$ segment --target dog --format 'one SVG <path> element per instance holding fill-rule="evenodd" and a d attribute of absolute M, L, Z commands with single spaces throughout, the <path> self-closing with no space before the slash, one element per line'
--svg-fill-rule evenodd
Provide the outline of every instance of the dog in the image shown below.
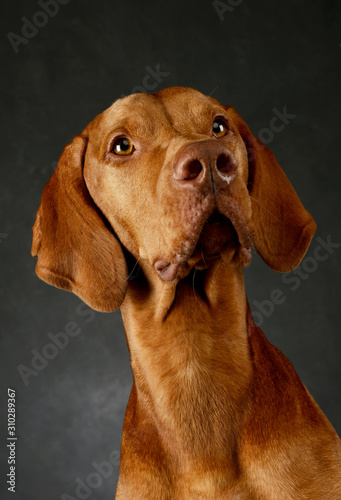
<path fill-rule="evenodd" d="M 32 256 L 38 256 L 36 272 L 45 282 L 74 293 L 96 311 L 111 312 L 120 307 L 131 357 L 133 384 L 124 420 L 121 449 L 120 471 L 116 500 L 156 499 L 161 500 L 341 500 L 340 439 L 299 378 L 289 360 L 269 342 L 254 322 L 248 306 L 243 279 L 243 269 L 250 263 L 252 246 L 272 270 L 288 273 L 300 263 L 316 230 L 315 222 L 303 205 L 271 151 L 258 140 L 235 110 L 193 89 L 173 86 L 153 94 L 135 94 L 119 99 L 95 119 L 65 147 L 56 169 L 44 189 L 33 232 Z"/>

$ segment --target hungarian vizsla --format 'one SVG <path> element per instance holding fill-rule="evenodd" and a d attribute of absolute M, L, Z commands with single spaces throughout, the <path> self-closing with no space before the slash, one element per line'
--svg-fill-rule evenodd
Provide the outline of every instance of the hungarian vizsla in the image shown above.
<path fill-rule="evenodd" d="M 189 88 L 171 87 L 153 95 L 138 94 L 120 99 L 96 118 L 65 148 L 55 171 L 44 190 L 34 229 L 32 254 L 38 257 L 36 270 L 39 277 L 51 284 L 75 293 L 94 309 L 109 312 L 121 308 L 130 354 L 134 381 L 124 420 L 119 481 L 116 496 L 117 500 L 185 500 L 189 499 L 226 500 L 336 500 L 341 498 L 340 441 L 335 431 L 300 380 L 289 360 L 269 342 L 253 321 L 248 306 L 243 279 L 243 268 L 250 263 L 252 246 L 272 269 L 285 273 L 296 267 L 304 256 L 316 228 L 313 218 L 305 209 L 274 156 L 252 133 L 234 109 Z"/>

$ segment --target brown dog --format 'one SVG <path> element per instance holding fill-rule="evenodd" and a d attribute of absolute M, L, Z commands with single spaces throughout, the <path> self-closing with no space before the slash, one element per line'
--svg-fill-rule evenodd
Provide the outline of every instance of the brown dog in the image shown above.
<path fill-rule="evenodd" d="M 299 379 L 291 364 L 283 354 L 270 344 L 254 323 L 248 308 L 243 281 L 243 267 L 250 262 L 252 245 L 272 269 L 283 273 L 298 266 L 315 232 L 315 224 L 270 151 L 254 137 L 247 126 L 234 110 L 192 89 L 173 87 L 153 95 L 139 94 L 120 99 L 100 115 L 65 148 L 57 168 L 44 190 L 34 229 L 32 254 L 38 256 L 37 275 L 47 282 L 75 293 L 97 311 L 112 311 L 121 307 L 131 358 L 134 381 L 124 423 L 117 499 L 185 500 L 189 499 L 272 500 L 336 500 L 341 498 L 340 441 L 333 428 Z"/>

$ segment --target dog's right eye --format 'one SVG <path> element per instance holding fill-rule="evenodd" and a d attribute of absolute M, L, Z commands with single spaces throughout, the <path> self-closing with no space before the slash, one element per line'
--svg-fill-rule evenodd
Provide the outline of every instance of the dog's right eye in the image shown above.
<path fill-rule="evenodd" d="M 127 138 L 125 137 L 121 137 L 115 141 L 113 145 L 112 152 L 117 155 L 128 155 L 132 154 L 134 150 L 134 146 L 132 142 Z"/>
<path fill-rule="evenodd" d="M 226 135 L 228 131 L 228 129 L 226 123 L 221 119 L 215 119 L 215 120 L 213 123 L 212 130 L 213 134 L 216 138 L 220 138 Z"/>

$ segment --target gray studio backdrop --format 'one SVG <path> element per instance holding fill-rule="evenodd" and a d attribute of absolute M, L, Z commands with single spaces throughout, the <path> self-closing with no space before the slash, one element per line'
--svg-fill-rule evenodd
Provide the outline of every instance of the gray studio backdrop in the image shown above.
<path fill-rule="evenodd" d="M 256 255 L 245 275 L 251 309 L 268 338 L 286 354 L 336 429 L 341 431 L 340 376 L 340 285 L 341 255 L 340 210 L 340 122 L 341 4 L 337 0 L 263 1 L 240 0 L 163 2 L 155 1 L 16 0 L 2 5 L 1 26 L 1 71 L 2 113 L 0 258 L 1 262 L 1 444 L 1 497 L 25 500 L 112 499 L 117 481 L 121 431 L 126 403 L 132 382 L 128 353 L 119 310 L 111 314 L 94 313 L 75 296 L 48 286 L 34 275 L 35 260 L 30 256 L 31 232 L 43 187 L 51 175 L 64 145 L 87 125 L 90 120 L 119 97 L 137 91 L 155 91 L 171 85 L 191 86 L 237 108 L 253 130 L 274 152 L 308 210 L 313 214 L 319 228 L 307 255 L 297 272 L 282 276 L 268 269 Z M 13 448 L 7 447 L 7 388 L 15 389 L 17 439 Z M 8 457 L 13 452 L 16 460 L 16 494 L 7 491 Z"/>

